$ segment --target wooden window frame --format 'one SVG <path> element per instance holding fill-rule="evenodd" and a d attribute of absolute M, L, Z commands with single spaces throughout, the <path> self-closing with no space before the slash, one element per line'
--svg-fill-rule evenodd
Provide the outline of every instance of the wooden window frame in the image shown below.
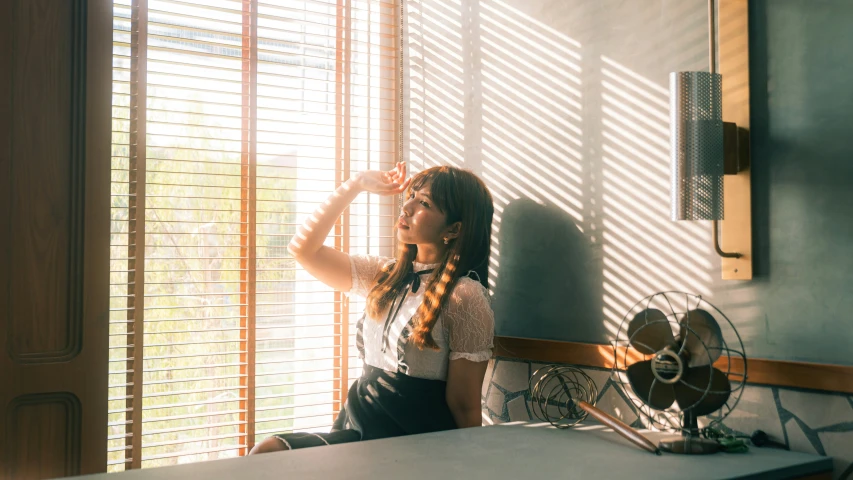
<path fill-rule="evenodd" d="M 147 80 L 148 25 L 148 0 L 131 0 L 130 111 L 128 181 L 128 258 L 125 411 L 125 469 L 138 469 L 142 467 L 143 379 L 145 308 L 145 252 Z M 240 434 L 246 441 L 239 449 L 241 457 L 254 447 L 255 434 L 256 391 L 255 370 L 256 359 L 257 239 L 257 146 L 258 0 L 242 0 L 242 91 L 241 118 L 240 279 Z M 337 0 L 335 121 L 335 184 L 339 185 L 351 176 L 351 123 L 352 90 L 350 85 L 352 60 L 352 0 Z M 348 298 L 340 292 L 334 292 L 334 386 L 333 409 L 338 412 L 345 401 L 349 382 L 349 365 L 350 307 Z M 394 160 L 402 161 L 402 71 L 396 68 L 399 75 L 393 98 L 395 129 L 387 135 L 394 139 Z M 350 211 L 348 208 L 337 220 L 334 227 L 334 246 L 342 251 L 350 252 Z M 398 23 L 394 27 L 394 44 L 401 49 L 402 15 L 396 15 Z M 395 12 L 401 12 L 402 4 L 392 1 L 379 1 L 380 6 L 393 7 Z M 393 209 L 399 209 L 400 197 L 393 199 Z M 397 51 L 397 67 L 401 65 L 401 51 Z"/>

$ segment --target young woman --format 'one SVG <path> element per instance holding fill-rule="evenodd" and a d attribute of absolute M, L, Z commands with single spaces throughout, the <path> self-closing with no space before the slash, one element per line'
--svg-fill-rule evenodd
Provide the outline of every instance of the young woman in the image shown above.
<path fill-rule="evenodd" d="M 313 277 L 338 290 L 366 297 L 367 303 L 364 315 L 357 325 L 356 343 L 365 367 L 361 377 L 350 387 L 345 404 L 330 433 L 300 433 L 275 435 L 255 445 L 252 454 L 420 433 L 481 425 L 481 386 L 493 346 L 494 320 L 487 289 L 487 277 L 493 209 L 492 198 L 485 184 L 470 171 L 451 167 L 434 167 L 407 179 L 404 163 L 387 172 L 369 171 L 358 174 L 342 185 L 300 228 L 288 247 L 292 255 Z M 382 195 L 407 193 L 396 228 L 399 247 L 396 259 L 343 253 L 323 244 L 336 220 L 359 193 L 365 191 Z"/>

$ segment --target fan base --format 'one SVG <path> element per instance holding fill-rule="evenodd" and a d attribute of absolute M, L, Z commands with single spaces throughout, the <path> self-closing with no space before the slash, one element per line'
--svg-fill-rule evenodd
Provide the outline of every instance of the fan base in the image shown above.
<path fill-rule="evenodd" d="M 688 454 L 710 454 L 718 452 L 720 448 L 719 443 L 714 440 L 693 436 L 674 436 L 672 437 L 666 437 L 660 440 L 659 446 L 661 450 L 671 453 Z"/>

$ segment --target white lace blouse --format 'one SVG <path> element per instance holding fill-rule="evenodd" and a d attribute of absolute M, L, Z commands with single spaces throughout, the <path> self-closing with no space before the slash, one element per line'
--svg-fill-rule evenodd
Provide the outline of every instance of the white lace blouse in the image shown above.
<path fill-rule="evenodd" d="M 419 289 L 413 293 L 410 289 L 397 314 L 391 321 L 386 339 L 384 333 L 386 318 L 368 318 L 366 312 L 356 327 L 356 341 L 362 360 L 371 366 L 390 371 L 398 371 L 414 377 L 430 379 L 446 380 L 449 360 L 462 359 L 479 362 L 491 359 L 494 336 L 494 316 L 487 289 L 477 281 L 466 276 L 458 279 L 432 331 L 432 337 L 440 349 L 436 351 L 428 348 L 421 350 L 407 341 L 412 329 L 412 318 L 423 299 L 429 276 L 424 274 Z M 391 262 L 392 258 L 354 254 L 350 256 L 352 276 L 352 289 L 346 293 L 366 297 L 372 286 L 372 282 L 382 267 Z M 424 264 L 413 262 L 413 269 L 417 272 L 434 268 L 438 264 Z"/>

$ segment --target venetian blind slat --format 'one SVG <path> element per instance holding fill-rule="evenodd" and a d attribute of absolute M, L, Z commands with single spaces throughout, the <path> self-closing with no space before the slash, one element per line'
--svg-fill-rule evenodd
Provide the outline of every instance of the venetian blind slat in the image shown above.
<path fill-rule="evenodd" d="M 113 188 L 111 273 L 109 471 L 241 456 L 269 433 L 328 430 L 361 366 L 352 346 L 356 316 L 364 302 L 346 298 L 312 278 L 293 261 L 286 247 L 299 225 L 342 182 L 361 169 L 390 169 L 399 157 L 399 9 L 394 1 L 300 0 L 114 0 Z M 341 217 L 325 244 L 346 252 L 392 255 L 395 199 L 363 195 Z M 144 156 L 144 170 L 134 171 L 134 153 Z M 136 57 L 145 56 L 145 75 L 138 75 Z M 134 32 L 144 22 L 145 42 L 140 44 Z M 131 19 L 144 4 L 144 18 Z M 133 143 L 137 123 L 143 138 Z M 143 105 L 133 109 L 134 99 L 144 99 Z"/>

